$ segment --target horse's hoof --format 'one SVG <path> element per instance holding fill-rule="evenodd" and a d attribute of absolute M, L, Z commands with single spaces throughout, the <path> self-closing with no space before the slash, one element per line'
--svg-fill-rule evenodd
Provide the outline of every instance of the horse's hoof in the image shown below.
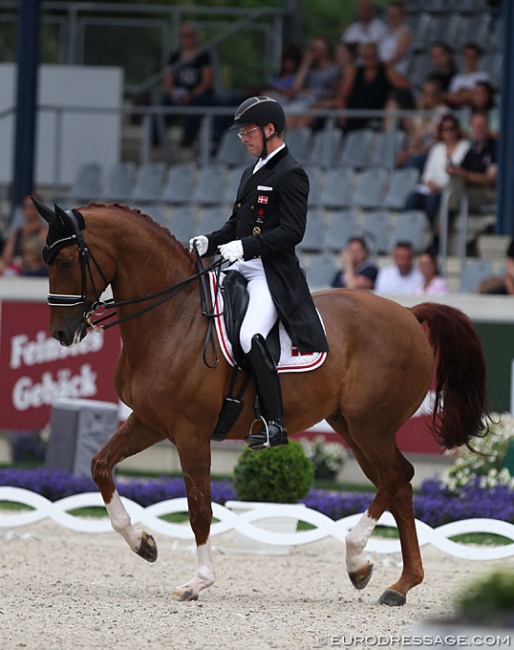
<path fill-rule="evenodd" d="M 373 571 L 373 565 L 369 561 L 356 571 L 349 573 L 350 580 L 356 589 L 361 590 L 365 588 L 368 584 L 371 578 Z"/>
<path fill-rule="evenodd" d="M 377 604 L 392 606 L 403 606 L 406 602 L 406 596 L 397 591 L 391 589 L 387 589 L 380 597 Z"/>
<path fill-rule="evenodd" d="M 189 589 L 176 589 L 173 593 L 173 600 L 181 602 L 189 602 L 198 600 L 198 594 L 193 591 L 195 590 Z"/>
<path fill-rule="evenodd" d="M 156 561 L 158 556 L 157 547 L 155 540 L 153 536 L 143 531 L 139 547 L 136 552 L 140 556 L 144 559 L 152 563 Z"/>

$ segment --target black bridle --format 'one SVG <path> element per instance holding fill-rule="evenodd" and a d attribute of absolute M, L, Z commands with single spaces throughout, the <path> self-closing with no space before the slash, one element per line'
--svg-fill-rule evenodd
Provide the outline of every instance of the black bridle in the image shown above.
<path fill-rule="evenodd" d="M 85 242 L 79 224 L 71 211 L 67 213 L 75 232 L 71 235 L 57 240 L 51 244 L 47 244 L 43 255 L 46 260 L 51 260 L 58 250 L 73 245 L 77 245 L 79 249 L 79 258 L 81 270 L 81 294 L 55 294 L 49 293 L 47 300 L 49 306 L 58 307 L 73 307 L 82 304 L 83 308 L 81 321 L 97 331 L 105 330 L 134 318 L 156 308 L 171 298 L 197 279 L 201 281 L 202 313 L 209 319 L 209 323 L 203 352 L 204 362 L 208 365 L 206 358 L 207 343 L 210 339 L 215 353 L 215 362 L 213 367 L 217 366 L 219 361 L 212 332 L 212 319 L 217 315 L 209 311 L 208 294 L 205 284 L 205 277 L 211 270 L 216 270 L 218 278 L 221 271 L 222 260 L 217 260 L 205 268 L 195 246 L 197 273 L 176 284 L 155 293 L 142 297 L 119 301 L 112 299 L 102 301 L 94 280 L 92 265 L 93 263 L 107 288 L 108 283 L 102 270 L 96 259 Z M 124 306 L 144 303 L 150 301 L 156 301 L 129 314 L 108 323 L 104 322 L 115 316 L 115 310 Z M 93 316 L 99 308 L 111 311 L 93 320 Z M 87 289 L 89 277 L 95 298 L 90 300 Z M 219 280 L 216 285 L 218 291 Z"/>

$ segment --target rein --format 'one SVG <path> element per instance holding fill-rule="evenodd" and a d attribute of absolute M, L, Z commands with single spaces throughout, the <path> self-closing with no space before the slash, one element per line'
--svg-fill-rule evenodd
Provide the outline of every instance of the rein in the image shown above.
<path fill-rule="evenodd" d="M 195 248 L 197 270 L 195 274 L 172 286 L 147 296 L 115 302 L 114 298 L 102 301 L 98 290 L 95 284 L 91 266 L 92 261 L 107 287 L 108 283 L 102 270 L 83 238 L 80 227 L 71 210 L 67 214 L 73 226 L 74 234 L 68 237 L 62 238 L 47 247 L 49 254 L 53 248 L 59 249 L 76 244 L 79 248 L 79 255 L 81 270 L 81 295 L 63 294 L 49 294 L 47 301 L 49 306 L 62 307 L 73 307 L 80 304 L 84 305 L 82 320 L 86 325 L 97 331 L 101 329 L 105 330 L 141 315 L 161 305 L 194 281 L 200 278 L 200 284 L 202 304 L 202 314 L 208 318 L 208 324 L 203 353 L 204 363 L 211 368 L 215 368 L 219 362 L 212 328 L 213 320 L 217 315 L 209 312 L 208 291 L 205 280 L 208 273 L 215 268 L 217 274 L 216 291 L 219 291 L 219 277 L 223 260 L 218 260 L 204 268 L 196 247 Z M 152 300 L 156 301 L 130 314 L 105 324 L 105 322 L 115 316 L 114 310 L 127 305 L 143 303 Z M 214 365 L 210 365 L 207 360 L 207 348 L 210 341 L 215 355 Z M 95 300 L 91 301 L 87 294 L 87 287 L 88 275 L 92 284 Z M 100 308 L 113 311 L 93 320 L 94 312 Z"/>

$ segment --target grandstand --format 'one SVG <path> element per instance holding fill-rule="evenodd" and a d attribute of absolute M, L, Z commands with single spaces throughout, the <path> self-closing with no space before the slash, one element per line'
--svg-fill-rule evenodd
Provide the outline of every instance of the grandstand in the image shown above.
<path fill-rule="evenodd" d="M 417 176 L 410 170 L 394 168 L 394 154 L 402 147 L 404 135 L 399 129 L 392 133 L 363 129 L 345 134 L 336 127 L 334 111 L 326 111 L 325 127 L 317 132 L 306 129 L 286 133 L 285 141 L 299 161 L 305 166 L 311 181 L 307 235 L 298 250 L 309 276 L 316 279 L 316 287 L 328 285 L 338 263 L 338 253 L 351 235 L 362 235 L 366 240 L 379 266 L 387 262 L 394 243 L 399 239 L 410 239 L 419 251 L 430 242 L 429 226 L 423 214 L 403 211 L 406 196 L 417 184 Z M 122 161 L 106 169 L 100 161 L 91 161 L 81 166 L 72 186 L 59 189 L 58 198 L 66 206 L 82 204 L 91 199 L 119 200 L 146 211 L 185 242 L 193 234 L 209 230 L 228 217 L 242 168 L 249 162 L 244 150 L 232 131 L 223 132 L 218 148 L 213 149 L 211 139 L 212 122 L 216 115 L 230 115 L 234 107 L 203 109 L 204 123 L 197 147 L 185 150 L 179 148 L 175 128 L 169 130 L 170 157 L 152 146 L 145 107 L 139 107 L 141 120 L 130 119 L 130 106 L 123 121 Z M 419 88 L 429 68 L 428 46 L 435 39 L 451 44 L 457 51 L 468 40 L 478 41 L 485 51 L 481 64 L 495 84 L 499 105 L 502 62 L 501 16 L 486 0 L 406 0 L 405 5 L 415 44 L 409 74 L 414 87 Z M 461 273 L 468 264 L 467 257 L 470 253 L 487 255 L 495 271 L 502 266 L 505 248 L 492 245 L 490 235 L 496 220 L 495 205 L 483 213 L 458 218 L 449 237 L 444 267 L 451 285 L 457 291 L 462 288 Z M 480 247 L 481 235 L 489 235 L 489 246 Z"/>

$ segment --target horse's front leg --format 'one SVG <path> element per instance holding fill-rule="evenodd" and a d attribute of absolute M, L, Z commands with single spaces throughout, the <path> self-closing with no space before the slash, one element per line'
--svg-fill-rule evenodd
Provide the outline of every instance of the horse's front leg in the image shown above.
<path fill-rule="evenodd" d="M 157 548 L 154 538 L 145 531 L 137 531 L 132 524 L 130 517 L 122 503 L 113 481 L 113 469 L 122 460 L 142 451 L 165 438 L 165 436 L 143 425 L 133 413 L 127 420 L 115 433 L 100 451 L 96 453 L 92 460 L 92 476 L 101 493 L 114 530 L 121 534 L 132 550 L 149 562 L 154 562 L 157 558 Z"/>
<path fill-rule="evenodd" d="M 176 444 L 180 458 L 186 489 L 188 504 L 190 525 L 195 536 L 198 563 L 196 573 L 188 582 L 175 588 L 173 594 L 174 600 L 185 601 L 197 600 L 201 590 L 211 586 L 215 580 L 215 572 L 210 538 L 209 538 L 212 519 L 210 473 L 211 453 L 209 439 L 205 440 L 196 439 L 192 436 L 183 436 L 187 438 L 184 442 L 177 436 Z"/>

